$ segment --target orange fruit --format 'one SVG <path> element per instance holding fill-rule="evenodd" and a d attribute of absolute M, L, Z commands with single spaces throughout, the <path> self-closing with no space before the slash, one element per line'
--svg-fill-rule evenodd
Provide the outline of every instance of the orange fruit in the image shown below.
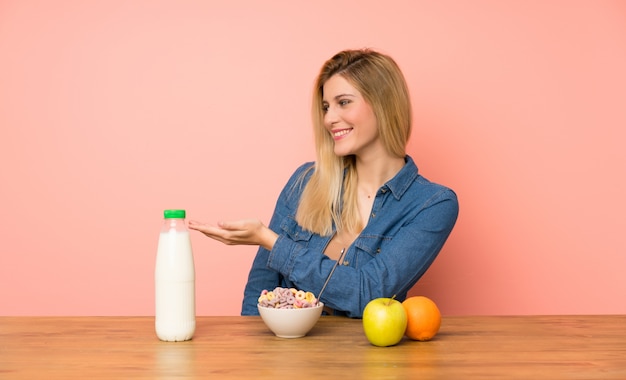
<path fill-rule="evenodd" d="M 421 341 L 427 341 L 431 339 L 438 333 L 441 323 L 441 314 L 436 304 L 430 299 L 424 296 L 414 296 L 408 298 L 402 303 L 407 315 L 407 327 L 404 335 L 411 339 Z"/>

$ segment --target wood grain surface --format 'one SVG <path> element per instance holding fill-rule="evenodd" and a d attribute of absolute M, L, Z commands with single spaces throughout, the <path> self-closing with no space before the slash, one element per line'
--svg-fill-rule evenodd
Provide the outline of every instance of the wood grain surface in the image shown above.
<path fill-rule="evenodd" d="M 363 334 L 361 320 L 323 316 L 311 332 L 302 339 L 278 339 L 267 329 L 259 317 L 198 317 L 196 333 L 191 341 L 175 343 L 161 342 L 155 337 L 153 317 L 0 317 L 0 379 L 113 379 L 232 378 L 283 378 L 418 379 L 626 379 L 626 315 L 605 315 L 599 316 L 506 316 L 444 317 L 440 333 L 430 342 L 418 342 L 405 339 L 395 346 L 382 348 L 370 345 Z"/>

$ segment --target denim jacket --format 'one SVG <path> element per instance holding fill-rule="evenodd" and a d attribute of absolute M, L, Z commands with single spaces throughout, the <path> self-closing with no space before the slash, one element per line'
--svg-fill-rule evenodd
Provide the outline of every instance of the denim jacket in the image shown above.
<path fill-rule="evenodd" d="M 418 169 L 411 157 L 406 155 L 404 167 L 377 191 L 368 223 L 352 244 L 347 248 L 342 265 L 338 265 L 322 295 L 321 301 L 334 310 L 336 314 L 360 318 L 367 303 L 374 298 L 395 296 L 400 301 L 404 300 L 408 292 L 431 265 L 451 232 L 458 216 L 458 202 L 455 193 L 446 187 L 431 182 L 417 173 Z M 311 170 L 302 182 L 298 181 L 304 171 L 311 167 L 314 163 L 306 163 L 296 170 L 280 194 L 269 227 L 279 235 L 271 251 L 260 247 L 254 260 L 244 293 L 241 315 L 258 315 L 257 302 L 262 290 L 273 290 L 276 286 L 291 287 L 319 294 L 335 262 L 322 253 L 333 236 L 322 236 L 303 229 L 294 218 L 304 185 L 310 178 Z"/>

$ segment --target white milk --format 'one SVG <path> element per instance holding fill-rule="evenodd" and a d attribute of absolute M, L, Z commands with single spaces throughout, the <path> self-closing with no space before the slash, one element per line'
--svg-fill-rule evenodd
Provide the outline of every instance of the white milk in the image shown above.
<path fill-rule="evenodd" d="M 165 224 L 159 238 L 155 274 L 155 327 L 158 338 L 165 341 L 183 341 L 191 339 L 195 331 L 195 276 L 194 265 L 189 233 L 182 219 L 165 219 Z"/>

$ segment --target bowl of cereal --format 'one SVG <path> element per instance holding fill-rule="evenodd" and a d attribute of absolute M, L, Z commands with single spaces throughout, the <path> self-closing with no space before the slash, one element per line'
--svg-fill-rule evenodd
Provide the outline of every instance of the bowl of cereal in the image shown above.
<path fill-rule="evenodd" d="M 258 309 L 261 317 L 266 325 L 277 337 L 284 338 L 297 338 L 305 336 L 314 326 L 320 317 L 324 306 L 322 302 L 319 302 L 311 292 L 306 292 L 292 288 L 286 288 L 278 287 L 271 291 L 264 290 L 259 297 Z"/>

